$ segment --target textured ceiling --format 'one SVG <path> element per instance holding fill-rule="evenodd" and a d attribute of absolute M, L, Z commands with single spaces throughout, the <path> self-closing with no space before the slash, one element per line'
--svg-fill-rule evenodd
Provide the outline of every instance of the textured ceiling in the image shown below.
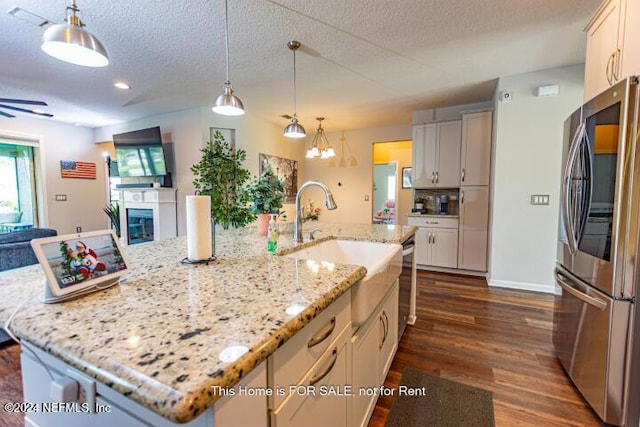
<path fill-rule="evenodd" d="M 584 27 L 601 0 L 229 0 L 231 82 L 247 111 L 284 127 L 288 122 L 279 116 L 293 113 L 293 57 L 285 43 L 298 39 L 303 45 L 296 55 L 298 116 L 308 131 L 316 127 L 315 116 L 326 116 L 325 129 L 331 131 L 410 122 L 413 110 L 490 100 L 497 77 L 584 62 L 585 45 Z M 211 105 L 224 83 L 224 0 L 77 0 L 86 28 L 103 42 L 108 51 L 111 65 L 97 69 L 80 67 L 53 59 L 40 50 L 43 30 L 6 13 L 16 5 L 60 24 L 70 0 L 29 1 L 0 0 L 0 98 L 24 98 L 45 100 L 57 120 L 94 127 L 182 109 Z M 133 90 L 123 92 L 112 87 L 116 80 L 128 81 Z"/>

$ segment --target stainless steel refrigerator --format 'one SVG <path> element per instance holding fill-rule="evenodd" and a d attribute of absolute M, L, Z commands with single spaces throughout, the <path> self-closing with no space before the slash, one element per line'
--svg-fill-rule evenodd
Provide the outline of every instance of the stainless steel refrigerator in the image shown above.
<path fill-rule="evenodd" d="M 561 191 L 560 227 L 555 280 L 563 292 L 555 298 L 553 340 L 557 355 L 566 372 L 582 395 L 604 422 L 615 425 L 639 425 L 640 388 L 640 316 L 636 302 L 640 269 L 640 142 L 638 138 L 638 78 L 632 77 L 617 84 L 581 107 L 565 122 L 564 167 Z"/>

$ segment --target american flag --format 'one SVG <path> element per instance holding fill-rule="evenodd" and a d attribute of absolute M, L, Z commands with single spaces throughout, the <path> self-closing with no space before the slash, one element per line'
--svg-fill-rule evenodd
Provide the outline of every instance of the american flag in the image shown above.
<path fill-rule="evenodd" d="M 74 161 L 60 161 L 61 169 L 61 178 L 75 178 L 96 179 L 96 163 Z"/>

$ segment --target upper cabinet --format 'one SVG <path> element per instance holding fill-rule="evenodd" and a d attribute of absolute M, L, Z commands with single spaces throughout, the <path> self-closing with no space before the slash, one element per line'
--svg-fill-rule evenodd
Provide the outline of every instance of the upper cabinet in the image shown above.
<path fill-rule="evenodd" d="M 480 186 L 489 185 L 490 175 L 490 163 L 492 132 L 492 111 L 483 111 L 472 113 L 463 113 L 462 118 L 462 141 L 460 175 L 460 186 Z"/>
<path fill-rule="evenodd" d="M 636 25 L 640 17 L 640 6 L 637 0 L 605 0 L 598 9 L 586 28 L 587 38 L 587 46 L 585 70 L 585 101 L 589 100 L 619 81 L 631 75 L 640 73 L 640 52 L 638 48 L 640 41 L 640 26 Z"/>
<path fill-rule="evenodd" d="M 419 125 L 413 125 L 413 174 L 412 187 L 417 188 L 455 188 L 460 186 L 460 158 L 462 126 L 459 120 Z"/>

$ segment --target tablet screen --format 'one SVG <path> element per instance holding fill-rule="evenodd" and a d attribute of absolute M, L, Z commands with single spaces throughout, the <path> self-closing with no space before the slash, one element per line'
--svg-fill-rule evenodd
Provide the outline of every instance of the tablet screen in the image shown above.
<path fill-rule="evenodd" d="M 65 289 L 78 286 L 94 279 L 98 279 L 127 269 L 126 262 L 115 241 L 112 232 L 100 235 L 92 236 L 81 236 L 41 244 L 40 248 L 46 260 L 48 266 L 60 289 Z"/>

